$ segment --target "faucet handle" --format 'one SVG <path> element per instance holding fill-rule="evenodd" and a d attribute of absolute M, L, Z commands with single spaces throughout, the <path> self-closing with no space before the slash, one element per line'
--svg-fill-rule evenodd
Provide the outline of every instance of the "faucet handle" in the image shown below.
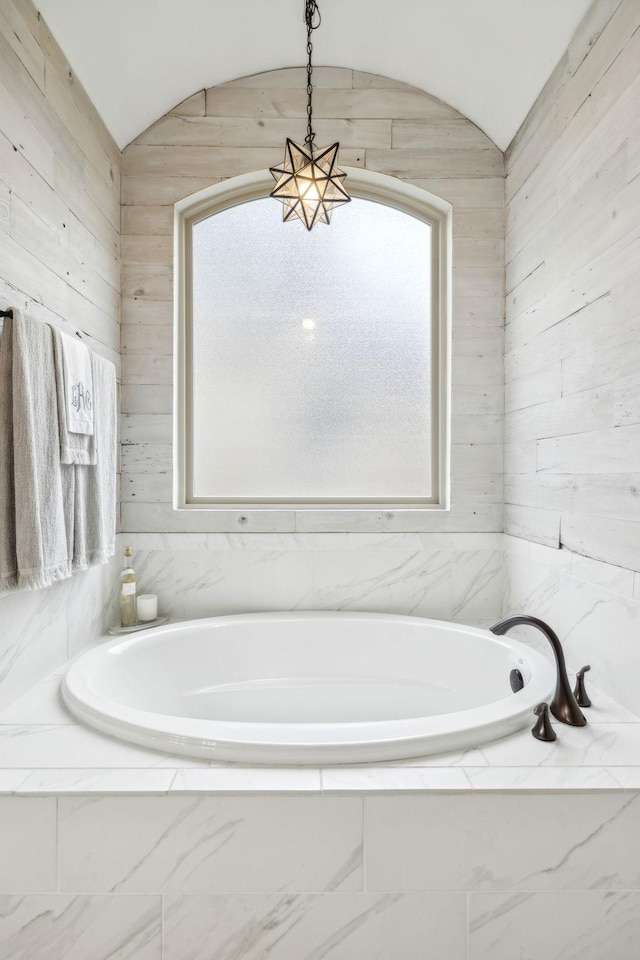
<path fill-rule="evenodd" d="M 541 702 L 535 707 L 533 712 L 538 718 L 536 723 L 531 732 L 533 737 L 544 742 L 552 742 L 556 740 L 557 736 L 551 724 L 549 706 L 547 702 Z"/>
<path fill-rule="evenodd" d="M 585 687 L 584 678 L 584 674 L 591 669 L 590 665 L 585 665 L 576 673 L 576 684 L 574 690 L 574 694 L 576 701 L 580 707 L 590 707 L 592 702 L 587 693 Z"/>

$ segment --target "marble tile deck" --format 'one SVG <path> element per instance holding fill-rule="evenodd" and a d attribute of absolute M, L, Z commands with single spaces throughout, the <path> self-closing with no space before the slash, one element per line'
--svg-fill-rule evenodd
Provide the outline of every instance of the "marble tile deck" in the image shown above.
<path fill-rule="evenodd" d="M 385 763 L 324 767 L 254 767 L 206 761 L 157 752 L 108 737 L 74 720 L 60 699 L 61 672 L 54 673 L 0 713 L 0 795 L 130 794 L 335 794 L 407 793 L 640 791 L 640 720 L 602 693 L 590 688 L 594 705 L 587 713 L 589 724 L 582 729 L 555 724 L 558 740 L 550 744 L 535 741 L 528 730 L 463 751 Z"/>

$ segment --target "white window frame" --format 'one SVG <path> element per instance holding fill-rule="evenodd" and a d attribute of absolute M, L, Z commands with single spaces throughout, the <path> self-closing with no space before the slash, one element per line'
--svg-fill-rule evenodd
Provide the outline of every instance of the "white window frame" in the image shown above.
<path fill-rule="evenodd" d="M 452 228 L 452 206 L 445 200 L 401 180 L 360 168 L 342 167 L 348 174 L 347 183 L 351 196 L 382 203 L 430 223 L 432 227 L 432 382 L 433 386 L 432 495 L 430 499 L 382 500 L 260 501 L 220 500 L 210 501 L 196 500 L 190 496 L 189 456 L 191 445 L 189 409 L 190 349 L 191 228 L 193 224 L 229 207 L 268 196 L 274 183 L 268 171 L 258 171 L 225 180 L 176 203 L 174 217 L 174 404 L 173 424 L 174 493 L 173 504 L 175 510 L 199 511 L 209 514 L 222 511 L 229 517 L 229 529 L 238 529 L 231 519 L 234 513 L 243 525 L 267 512 L 274 518 L 279 511 L 294 511 L 296 515 L 308 512 L 329 511 L 335 517 L 340 511 L 346 520 L 343 529 L 365 529 L 386 510 L 441 511 L 450 509 L 450 415 Z M 278 520 L 257 525 L 264 529 L 279 530 Z M 288 516 L 282 523 L 282 530 L 291 528 Z M 296 230 L 296 224 L 284 224 L 283 229 Z M 348 206 L 336 215 L 348 216 Z"/>

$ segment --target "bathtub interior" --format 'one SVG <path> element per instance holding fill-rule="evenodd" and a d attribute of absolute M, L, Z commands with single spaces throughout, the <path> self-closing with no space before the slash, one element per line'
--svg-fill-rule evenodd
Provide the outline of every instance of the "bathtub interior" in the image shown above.
<path fill-rule="evenodd" d="M 355 615 L 337 617 L 299 614 L 272 618 L 230 617 L 158 628 L 152 635 L 124 640 L 109 648 L 90 680 L 93 694 L 133 709 L 204 720 L 286 723 L 294 716 L 299 723 L 357 723 L 407 719 L 453 713 L 500 701 L 512 695 L 509 679 L 511 669 L 520 669 L 526 686 L 531 676 L 530 661 L 508 642 L 488 637 L 484 630 L 405 617 L 379 618 Z"/>

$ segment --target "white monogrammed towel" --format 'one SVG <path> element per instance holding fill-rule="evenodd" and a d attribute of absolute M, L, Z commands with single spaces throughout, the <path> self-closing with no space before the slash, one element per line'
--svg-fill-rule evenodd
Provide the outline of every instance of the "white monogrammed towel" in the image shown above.
<path fill-rule="evenodd" d="M 95 430 L 90 434 L 70 432 L 67 413 L 68 409 L 65 381 L 64 345 L 70 338 L 53 327 L 53 332 L 57 398 L 58 402 L 58 417 L 60 441 L 60 459 L 63 464 L 96 465 L 96 443 Z M 92 395 L 92 412 L 94 407 L 94 399 Z"/>
<path fill-rule="evenodd" d="M 93 385 L 91 359 L 90 353 L 86 346 L 74 338 L 62 335 L 62 346 L 65 392 L 65 406 L 69 433 L 92 435 L 94 431 L 93 396 Z"/>

